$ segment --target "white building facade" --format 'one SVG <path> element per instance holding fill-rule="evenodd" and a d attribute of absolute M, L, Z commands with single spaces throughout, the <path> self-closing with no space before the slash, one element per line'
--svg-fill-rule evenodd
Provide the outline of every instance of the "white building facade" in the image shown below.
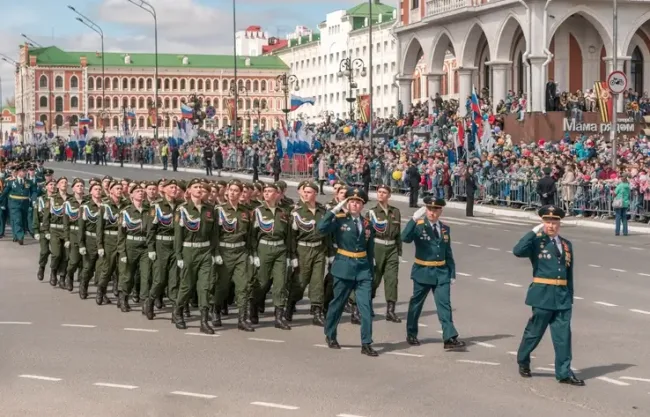
<path fill-rule="evenodd" d="M 369 85 L 370 59 L 370 48 L 373 48 L 372 66 L 373 76 L 373 117 L 385 118 L 397 114 L 398 92 L 394 77 L 398 70 L 397 40 L 393 34 L 397 13 L 396 8 L 374 1 L 373 6 L 372 47 L 369 41 L 368 19 L 369 11 L 368 4 L 364 3 L 348 10 L 340 10 L 327 14 L 326 19 L 318 27 L 318 32 L 305 34 L 305 28 L 299 28 L 302 34 L 292 34 L 286 37 L 289 41 L 288 46 L 273 52 L 290 67 L 291 74 L 298 79 L 299 90 L 292 93 L 301 97 L 312 97 L 316 100 L 314 105 L 305 104 L 289 116 L 311 122 L 323 121 L 327 116 L 344 119 L 349 118 L 351 104 L 347 99 L 371 93 Z M 358 87 L 350 89 L 350 80 L 345 76 L 338 76 L 346 61 L 352 63 L 352 80 Z M 352 102 L 352 106 L 356 114 L 356 102 Z"/>
<path fill-rule="evenodd" d="M 414 81 L 427 85 L 417 91 L 439 92 L 465 100 L 473 89 L 489 88 L 495 106 L 510 91 L 525 93 L 529 112 L 546 112 L 545 87 L 548 81 L 557 82 L 560 91 L 584 91 L 593 88 L 594 82 L 606 80 L 609 73 L 615 69 L 625 72 L 628 80 L 628 88 L 641 95 L 650 88 L 650 0 L 618 0 L 617 69 L 613 65 L 613 13 L 611 0 L 592 0 L 588 2 L 573 0 L 399 0 L 399 22 L 395 32 L 398 39 L 399 58 L 398 79 L 400 100 L 404 103 L 414 103 L 423 98 L 414 96 Z M 417 78 L 423 63 L 426 67 L 425 80 Z M 618 103 L 618 110 L 622 111 L 622 98 Z M 455 58 L 451 66 L 450 56 Z"/>

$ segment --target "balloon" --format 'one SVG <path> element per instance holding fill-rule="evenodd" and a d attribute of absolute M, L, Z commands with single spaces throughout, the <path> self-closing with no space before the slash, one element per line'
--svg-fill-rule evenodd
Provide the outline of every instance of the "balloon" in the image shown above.
<path fill-rule="evenodd" d="M 458 132 L 458 130 L 456 126 L 452 126 L 451 128 L 451 132 L 456 133 Z"/>
<path fill-rule="evenodd" d="M 483 114 L 482 118 L 483 118 L 484 121 L 487 121 L 489 116 L 487 115 L 489 114 Z"/>
<path fill-rule="evenodd" d="M 349 126 L 345 126 L 343 129 L 343 133 L 345 134 L 349 134 L 351 132 L 351 128 Z"/>
<path fill-rule="evenodd" d="M 397 170 L 392 173 L 392 178 L 397 181 L 399 181 L 402 177 L 402 172 Z"/>
<path fill-rule="evenodd" d="M 494 131 L 496 134 L 500 133 L 501 130 L 500 127 L 496 126 L 494 129 Z"/>

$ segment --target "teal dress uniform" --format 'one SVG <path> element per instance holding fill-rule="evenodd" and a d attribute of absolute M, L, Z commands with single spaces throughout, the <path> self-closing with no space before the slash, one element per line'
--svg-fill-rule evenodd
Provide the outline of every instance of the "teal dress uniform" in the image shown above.
<path fill-rule="evenodd" d="M 371 295 L 372 291 L 374 255 L 374 230 L 368 221 L 360 216 L 355 218 L 349 213 L 335 213 L 329 209 L 318 223 L 318 230 L 325 235 L 332 234 L 337 246 L 337 251 L 331 270 L 334 281 L 334 297 L 328 308 L 325 326 L 325 333 L 329 348 L 340 348 L 337 341 L 337 328 L 345 306 L 352 290 L 356 292 L 357 305 L 361 316 L 361 333 L 362 353 L 372 356 L 378 355 L 371 347 L 372 339 Z M 368 201 L 361 189 L 349 189 L 346 195 L 347 199 L 357 199 L 363 202 Z"/>
<path fill-rule="evenodd" d="M 23 178 L 14 177 L 8 180 L 6 184 L 3 193 L 7 198 L 7 207 L 11 224 L 14 241 L 20 244 L 24 241 L 25 231 L 28 230 L 28 215 L 31 197 L 34 192 L 34 187 L 33 182 Z"/>
<path fill-rule="evenodd" d="M 575 260 L 571 242 L 559 236 L 552 238 L 542 231 L 530 231 L 513 247 L 513 254 L 520 258 L 529 258 L 533 269 L 533 278 L 527 292 L 525 303 L 532 307 L 532 315 L 525 329 L 517 355 L 517 359 L 521 376 L 530 378 L 530 356 L 541 340 L 549 324 L 555 353 L 555 374 L 558 381 L 572 385 L 584 385 L 583 381 L 577 379 L 571 369 L 572 352 L 571 335 L 571 323 L 574 288 L 573 271 Z M 553 206 L 544 206 L 538 212 L 544 221 L 550 219 L 559 220 L 565 216 L 563 210 Z"/>

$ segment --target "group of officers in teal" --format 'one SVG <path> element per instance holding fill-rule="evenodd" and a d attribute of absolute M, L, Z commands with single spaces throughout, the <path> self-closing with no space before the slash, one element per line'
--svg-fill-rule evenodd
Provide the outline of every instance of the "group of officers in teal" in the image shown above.
<path fill-rule="evenodd" d="M 386 321 L 401 323 L 395 311 L 399 268 L 404 244 L 414 243 L 415 257 L 410 271 L 413 288 L 407 311 L 406 340 L 410 346 L 419 346 L 418 323 L 427 295 L 432 292 L 443 334 L 444 350 L 464 349 L 466 345 L 459 337 L 452 318 L 451 287 L 456 282 L 456 267 L 452 247 L 450 227 L 439 220 L 446 200 L 428 197 L 403 228 L 400 210 L 390 204 L 391 187 L 378 186 L 376 205 L 363 214 L 368 198 L 364 191 L 338 182 L 334 184 L 334 198 L 324 206 L 315 200 L 320 186 L 308 180 L 298 185 L 299 201 L 295 202 L 285 195 L 287 183 L 250 183 L 237 180 L 212 182 L 197 178 L 188 181 L 164 178 L 155 182 L 92 178 L 87 185 L 83 179 L 54 178 L 52 171 L 30 163 L 13 165 L 3 171 L 1 200 L 10 218 L 15 241 L 23 245 L 25 230 L 40 242 L 38 280 L 44 279 L 48 256 L 50 260 L 50 284 L 73 291 L 77 273 L 80 299 L 87 299 L 90 281 L 96 285 L 96 304 L 112 304 L 107 288 L 111 282 L 119 310 L 129 313 L 131 301 L 142 304 L 141 313 L 151 321 L 165 306 L 165 296 L 171 303 L 171 320 L 177 329 L 186 329 L 191 306 L 200 309 L 200 332 L 213 335 L 232 304 L 238 308 L 238 329 L 251 333 L 265 309 L 265 301 L 270 292 L 274 311 L 274 324 L 277 329 L 290 330 L 296 307 L 308 289 L 313 324 L 323 327 L 328 348 L 341 349 L 336 332 L 344 311 L 351 312 L 351 323 L 360 324 L 362 354 L 372 357 L 379 355 L 372 345 L 373 300 L 383 280 L 386 297 Z M 517 358 L 521 377 L 531 377 L 530 356 L 549 325 L 556 354 L 556 377 L 562 384 L 585 385 L 571 371 L 571 334 L 570 325 L 573 297 L 573 251 L 570 241 L 558 236 L 563 210 L 547 205 L 538 211 L 544 222 L 522 238 L 513 249 L 513 255 L 531 260 L 534 276 L 525 301 L 534 311 L 524 332 Z"/>

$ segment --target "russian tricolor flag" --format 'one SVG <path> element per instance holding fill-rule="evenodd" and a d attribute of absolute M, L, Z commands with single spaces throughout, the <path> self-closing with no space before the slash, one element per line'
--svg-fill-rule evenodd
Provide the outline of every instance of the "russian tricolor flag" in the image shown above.
<path fill-rule="evenodd" d="M 193 111 L 191 107 L 187 106 L 187 105 L 182 103 L 181 106 L 181 108 L 182 118 L 187 119 L 192 119 L 193 115 Z"/>
<path fill-rule="evenodd" d="M 40 121 L 36 121 L 35 124 L 35 128 L 38 129 L 43 129 L 44 127 L 44 123 Z"/>
<path fill-rule="evenodd" d="M 88 118 L 81 118 L 80 120 L 79 118 L 78 126 L 80 127 L 85 126 L 89 126 L 90 124 L 90 119 Z"/>
<path fill-rule="evenodd" d="M 131 110 L 126 112 L 126 117 L 128 120 L 132 120 L 135 119 L 135 112 Z"/>
<path fill-rule="evenodd" d="M 482 116 L 481 112 L 479 99 L 474 86 L 473 85 L 472 93 L 470 101 L 470 109 L 472 113 L 472 130 L 475 130 L 477 137 L 477 141 L 482 135 Z"/>
<path fill-rule="evenodd" d="M 292 95 L 291 97 L 290 108 L 291 112 L 296 110 L 300 107 L 305 104 L 309 104 L 314 105 L 315 103 L 315 98 L 313 97 L 307 97 L 305 98 Z"/>

